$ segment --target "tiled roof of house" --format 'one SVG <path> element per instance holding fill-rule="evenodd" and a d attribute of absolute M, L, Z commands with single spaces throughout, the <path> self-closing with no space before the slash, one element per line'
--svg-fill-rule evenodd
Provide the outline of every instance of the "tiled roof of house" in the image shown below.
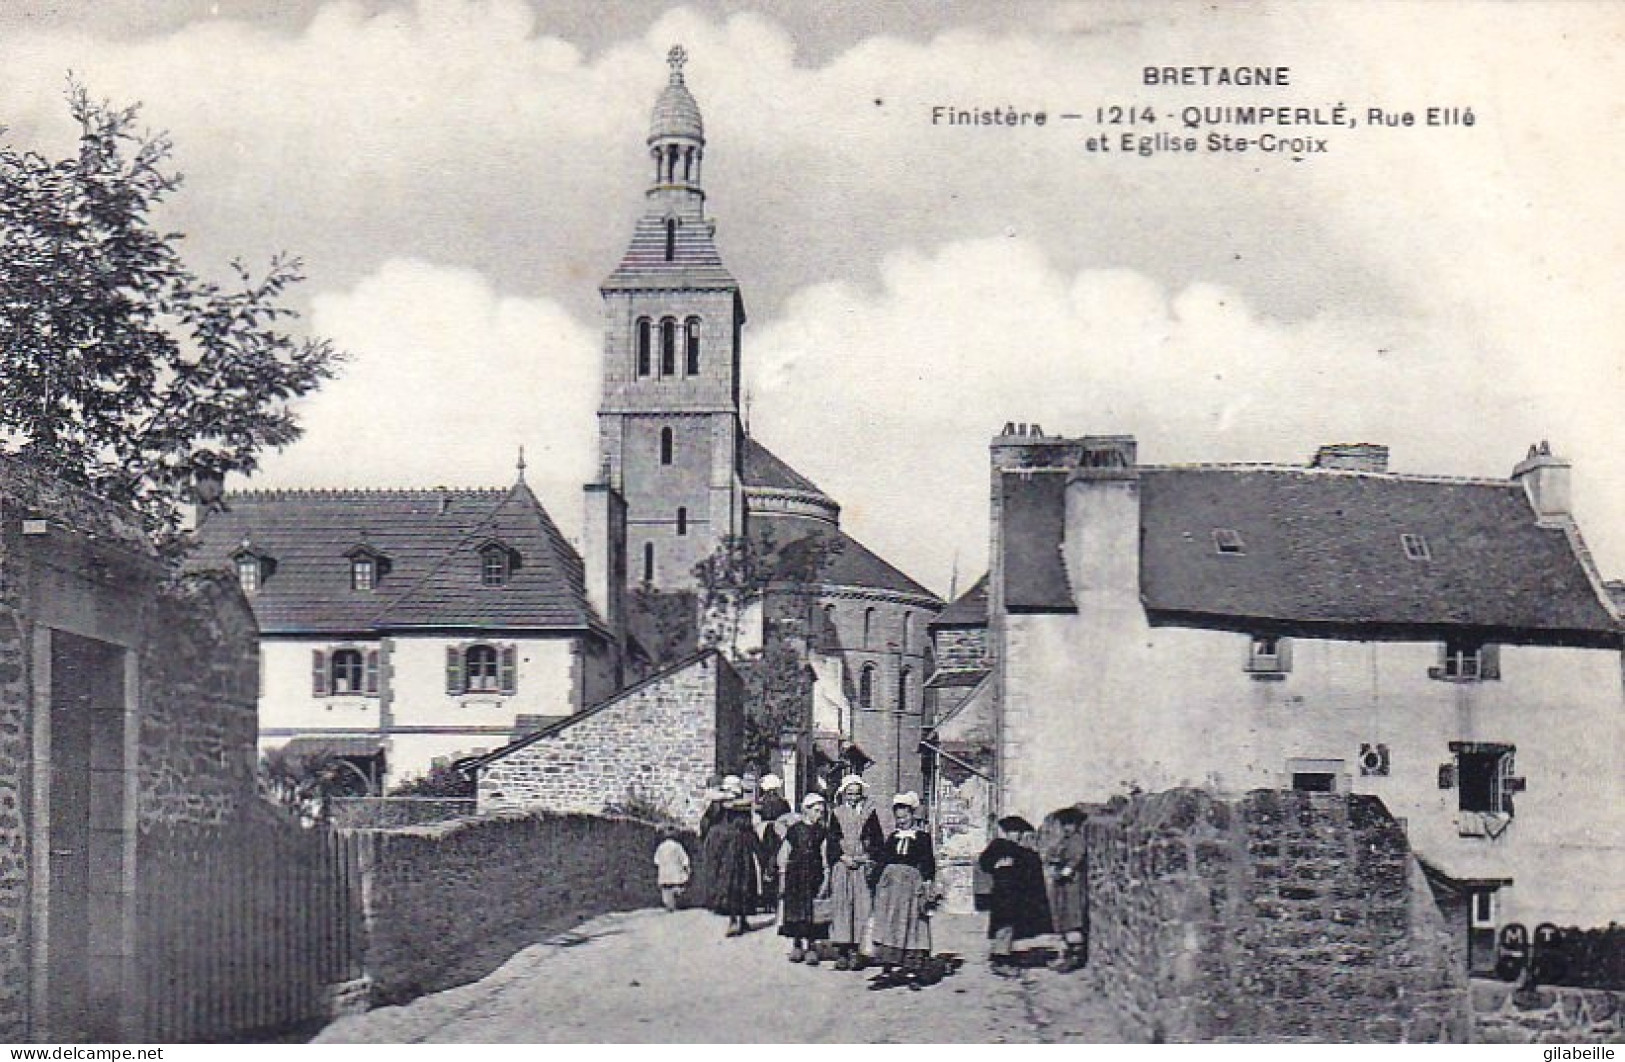
<path fill-rule="evenodd" d="M 1347 626 L 1467 626 L 1517 631 L 1533 637 L 1571 635 L 1617 637 L 1620 627 L 1604 606 L 1565 530 L 1540 526 L 1521 486 L 1513 482 L 1458 480 L 1275 467 L 1141 468 L 1138 478 L 1141 519 L 1141 597 L 1148 611 L 1165 615 Z M 1006 600 L 1011 611 L 1074 609 L 1061 557 L 1064 516 L 1064 475 L 1005 476 Z M 1215 544 L 1215 530 L 1235 531 L 1241 552 L 1221 553 Z M 1427 559 L 1408 557 L 1402 535 L 1422 536 Z"/>
<path fill-rule="evenodd" d="M 522 484 L 508 490 L 383 490 L 246 492 L 226 496 L 226 509 L 211 515 L 200 529 L 190 567 L 231 569 L 236 555 L 245 548 L 266 560 L 261 585 L 249 598 L 263 633 L 341 633 L 407 625 L 463 626 L 584 627 L 596 622 L 585 599 L 582 563 L 528 488 Z M 499 539 L 518 554 L 520 562 L 505 587 L 480 586 L 479 545 Z M 375 589 L 351 589 L 351 556 L 358 547 L 371 550 L 382 559 Z"/>
<path fill-rule="evenodd" d="M 971 627 L 986 626 L 988 622 L 988 589 L 989 575 L 985 572 L 971 587 L 952 601 L 931 622 L 930 627 Z"/>
<path fill-rule="evenodd" d="M 747 487 L 801 491 L 823 495 L 823 491 L 809 479 L 798 472 L 752 437 L 747 436 L 744 441 L 742 467 L 743 485 Z"/>
<path fill-rule="evenodd" d="M 646 214 L 637 222 L 631 241 L 620 263 L 602 285 L 603 290 L 655 288 L 712 289 L 737 289 L 738 283 L 724 265 L 714 241 L 711 221 L 691 216 L 680 217 L 675 230 L 671 258 L 666 257 L 666 217 L 661 214 Z"/>
<path fill-rule="evenodd" d="M 940 604 L 941 599 L 840 529 L 822 520 L 791 514 L 764 513 L 751 515 L 752 534 L 768 547 L 768 555 L 783 567 L 786 577 L 799 580 L 811 559 L 806 559 L 816 544 L 827 550 L 817 571 L 816 580 L 827 585 L 873 589 L 917 597 Z"/>

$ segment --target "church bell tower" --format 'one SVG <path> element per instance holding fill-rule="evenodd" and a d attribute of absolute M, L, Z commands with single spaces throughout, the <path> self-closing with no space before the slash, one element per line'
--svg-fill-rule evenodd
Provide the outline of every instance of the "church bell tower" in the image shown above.
<path fill-rule="evenodd" d="M 742 534 L 744 519 L 741 478 L 740 339 L 745 313 L 738 283 L 724 266 L 714 243 L 714 223 L 706 217 L 702 173 L 705 143 L 702 115 L 684 80 L 685 51 L 677 45 L 668 54 L 669 80 L 655 102 L 647 143 L 652 175 L 644 209 L 620 264 L 601 286 L 605 318 L 602 397 L 599 411 L 601 479 L 624 500 L 626 586 L 676 590 L 694 586 L 693 568 L 726 537 Z"/>

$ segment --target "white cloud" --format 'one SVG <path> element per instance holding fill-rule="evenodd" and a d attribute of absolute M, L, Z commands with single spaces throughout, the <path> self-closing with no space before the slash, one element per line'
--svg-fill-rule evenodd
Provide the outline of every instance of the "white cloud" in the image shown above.
<path fill-rule="evenodd" d="M 500 297 L 480 275 L 416 260 L 393 260 L 349 291 L 322 295 L 315 300 L 313 327 L 351 355 L 341 376 L 302 404 L 299 415 L 307 433 L 299 443 L 267 459 L 252 485 L 325 487 L 504 486 L 513 481 L 518 447 L 525 448 L 528 479 L 568 535 L 578 524 L 580 487 L 595 469 L 599 339 L 549 300 Z"/>

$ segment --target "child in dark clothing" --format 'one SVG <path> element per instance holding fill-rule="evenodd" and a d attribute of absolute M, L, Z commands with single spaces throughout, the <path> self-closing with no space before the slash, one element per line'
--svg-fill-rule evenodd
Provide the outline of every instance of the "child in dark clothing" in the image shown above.
<path fill-rule="evenodd" d="M 977 866 L 993 880 L 988 902 L 989 917 L 990 963 L 996 973 L 1007 976 L 1014 968 L 1013 946 L 1016 941 L 1052 933 L 1050 909 L 1046 892 L 1043 865 L 1038 853 L 1019 841 L 1036 830 L 1025 818 L 1011 816 L 998 820 L 999 835 L 984 849 Z"/>
<path fill-rule="evenodd" d="M 1070 972 L 1084 966 L 1087 962 L 1089 918 L 1088 913 L 1087 852 L 1083 829 L 1087 816 L 1078 807 L 1067 807 L 1053 813 L 1051 819 L 1056 833 L 1046 853 L 1046 861 L 1050 870 L 1051 904 L 1055 931 L 1063 936 L 1065 953 L 1055 967 L 1058 972 Z"/>

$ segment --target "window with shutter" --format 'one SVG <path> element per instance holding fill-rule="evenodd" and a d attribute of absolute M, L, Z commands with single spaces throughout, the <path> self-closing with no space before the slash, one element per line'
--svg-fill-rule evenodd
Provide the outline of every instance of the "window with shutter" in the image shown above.
<path fill-rule="evenodd" d="M 494 647 L 486 644 L 478 644 L 469 647 L 464 655 L 464 671 L 465 687 L 467 692 L 495 692 L 498 688 L 498 653 Z"/>
<path fill-rule="evenodd" d="M 332 651 L 330 658 L 330 690 L 333 695 L 347 695 L 363 693 L 365 665 L 363 655 L 359 650 L 352 648 L 342 648 Z"/>
<path fill-rule="evenodd" d="M 312 682 L 313 696 L 327 696 L 329 689 L 327 658 L 327 653 L 322 649 L 313 650 L 312 671 Z"/>
<path fill-rule="evenodd" d="M 1291 671 L 1291 643 L 1289 639 L 1273 635 L 1256 635 L 1251 638 L 1249 656 L 1245 670 L 1256 677 L 1281 676 Z"/>
<path fill-rule="evenodd" d="M 517 654 L 515 645 L 505 645 L 500 648 L 499 677 L 499 689 L 501 693 L 510 695 L 516 692 L 517 664 Z"/>
<path fill-rule="evenodd" d="M 380 655 L 378 650 L 372 649 L 367 651 L 365 659 L 365 693 L 370 696 L 376 696 L 379 692 L 379 669 Z"/>
<path fill-rule="evenodd" d="M 465 686 L 463 664 L 463 652 L 461 648 L 456 646 L 448 646 L 446 650 L 446 690 L 449 695 L 460 695 L 465 692 Z"/>

